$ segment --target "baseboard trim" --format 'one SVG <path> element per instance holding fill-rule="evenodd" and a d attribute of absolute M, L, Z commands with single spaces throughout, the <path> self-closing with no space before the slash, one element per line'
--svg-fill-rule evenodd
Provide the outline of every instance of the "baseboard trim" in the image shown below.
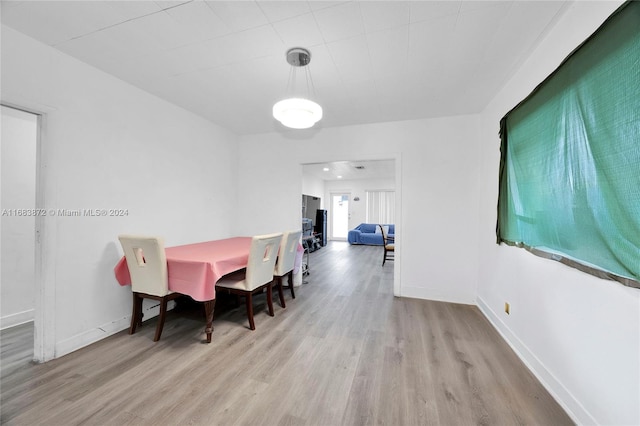
<path fill-rule="evenodd" d="M 35 310 L 31 309 L 13 314 L 7 315 L 0 318 L 0 330 L 2 330 L 26 323 L 34 321 L 35 314 Z"/>
<path fill-rule="evenodd" d="M 129 328 L 131 320 L 131 315 L 127 316 L 81 333 L 69 338 L 56 343 L 54 358 L 58 358 L 82 348 L 90 345 L 121 331 Z M 143 314 L 145 320 L 158 316 L 159 312 L 159 307 L 157 304 L 147 309 L 143 309 Z M 175 301 L 169 301 L 167 308 L 169 311 L 175 307 Z"/>
<path fill-rule="evenodd" d="M 447 292 L 446 294 L 438 290 L 421 287 L 413 287 L 402 284 L 400 297 L 405 297 L 409 298 L 422 299 L 462 304 L 475 305 L 475 300 L 469 294 L 456 294 L 453 292 Z"/>
<path fill-rule="evenodd" d="M 598 424 L 596 420 L 572 394 L 545 366 L 529 349 L 510 329 L 482 299 L 478 297 L 477 302 L 478 308 L 527 367 L 541 383 L 545 388 L 567 413 L 576 424 Z"/>
<path fill-rule="evenodd" d="M 129 327 L 131 317 L 127 316 L 120 319 L 86 331 L 64 340 L 57 342 L 55 346 L 54 358 L 58 358 L 82 348 L 90 345 L 98 341 L 123 330 Z"/>

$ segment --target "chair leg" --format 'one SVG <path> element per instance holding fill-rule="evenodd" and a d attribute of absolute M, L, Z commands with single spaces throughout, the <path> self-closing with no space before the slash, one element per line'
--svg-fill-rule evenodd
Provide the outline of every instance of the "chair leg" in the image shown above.
<path fill-rule="evenodd" d="M 157 342 L 160 338 L 163 328 L 166 316 L 168 299 L 165 297 L 163 297 L 160 304 L 160 311 L 158 321 L 154 338 L 154 342 Z"/>
<path fill-rule="evenodd" d="M 247 314 L 249 322 L 250 328 L 251 330 L 255 330 L 255 327 L 253 315 L 253 306 L 252 295 L 251 293 L 247 293 L 245 297 Z"/>
<path fill-rule="evenodd" d="M 387 255 L 387 251 L 385 246 L 384 250 L 383 259 L 382 266 L 384 266 L 386 259 Z"/>
<path fill-rule="evenodd" d="M 282 308 L 286 308 L 286 306 L 283 291 L 282 276 L 277 276 L 276 279 L 276 284 L 280 301 L 281 306 Z"/>
<path fill-rule="evenodd" d="M 267 303 L 268 307 L 269 315 L 273 317 L 274 316 L 274 312 L 272 296 L 272 289 L 273 281 L 267 285 Z"/>
<path fill-rule="evenodd" d="M 291 293 L 293 299 L 295 299 L 296 296 L 295 295 L 293 283 L 293 271 L 290 271 L 288 274 L 288 283 Z"/>
<path fill-rule="evenodd" d="M 141 316 L 142 318 L 142 298 L 135 292 L 133 292 L 133 303 L 131 323 L 129 333 L 130 335 L 135 333 L 137 327 L 142 321 Z"/>

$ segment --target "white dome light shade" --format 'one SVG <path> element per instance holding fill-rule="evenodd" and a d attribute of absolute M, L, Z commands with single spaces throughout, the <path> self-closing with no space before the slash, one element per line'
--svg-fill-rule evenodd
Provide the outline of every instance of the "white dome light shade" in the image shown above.
<path fill-rule="evenodd" d="M 274 118 L 281 122 L 284 126 L 295 129 L 306 129 L 311 127 L 322 118 L 323 112 L 321 106 L 314 102 L 303 98 L 291 98 L 277 102 L 273 107 L 273 114 Z"/>

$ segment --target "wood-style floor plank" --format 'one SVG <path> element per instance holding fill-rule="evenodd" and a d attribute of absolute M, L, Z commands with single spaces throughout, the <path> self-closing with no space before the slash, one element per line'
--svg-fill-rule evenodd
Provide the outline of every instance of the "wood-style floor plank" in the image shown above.
<path fill-rule="evenodd" d="M 38 365 L 30 362 L 34 331 L 30 324 L 1 331 L 0 424 L 13 425 L 366 425 L 378 424 L 399 425 L 550 425 L 572 424 L 571 420 L 511 350 L 475 306 L 393 297 L 393 261 L 381 266 L 382 248 L 334 242 L 311 254 L 309 282 L 296 289 L 296 300 L 285 290 L 287 309 L 275 304 L 275 317 L 267 316 L 265 296 L 255 297 L 256 331 L 249 331 L 244 304 L 222 298 L 217 303 L 212 344 L 202 344 L 204 327 L 202 306 L 191 302 L 168 314 L 162 339 L 154 344 L 155 319 L 145 323 L 133 337 L 124 331 L 57 360 Z"/>

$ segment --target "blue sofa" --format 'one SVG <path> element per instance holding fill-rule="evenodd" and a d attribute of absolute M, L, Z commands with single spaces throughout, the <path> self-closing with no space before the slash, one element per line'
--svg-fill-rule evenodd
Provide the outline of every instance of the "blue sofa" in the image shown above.
<path fill-rule="evenodd" d="M 352 230 L 348 231 L 348 242 L 351 244 L 382 245 L 383 245 L 382 235 L 377 224 L 362 223 Z M 395 226 L 391 224 L 389 225 L 383 225 L 389 227 L 388 237 L 394 237 L 395 231 Z"/>

